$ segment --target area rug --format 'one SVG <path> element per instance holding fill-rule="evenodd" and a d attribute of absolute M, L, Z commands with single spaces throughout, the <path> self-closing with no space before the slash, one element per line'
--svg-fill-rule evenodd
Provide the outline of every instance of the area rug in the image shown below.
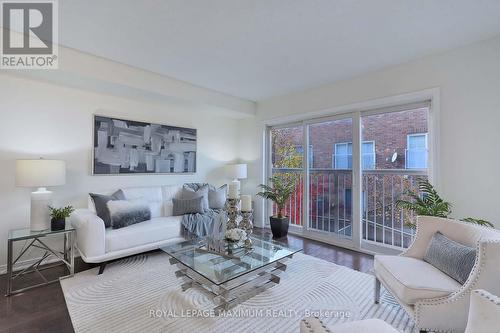
<path fill-rule="evenodd" d="M 281 276 L 281 283 L 250 299 L 220 316 L 214 316 L 211 310 L 214 305 L 206 293 L 196 287 L 183 292 L 180 287 L 180 281 L 174 275 L 176 268 L 168 263 L 168 256 L 160 251 L 125 259 L 108 265 L 103 275 L 97 275 L 97 268 L 76 274 L 74 278 L 61 280 L 61 284 L 68 309 L 76 333 L 89 332 L 282 332 L 299 332 L 299 321 L 305 316 L 319 316 L 327 326 L 331 327 L 338 323 L 367 318 L 380 318 L 402 332 L 415 332 L 412 321 L 396 302 L 384 291 L 381 303 L 377 305 L 373 303 L 374 277 L 369 275 L 310 256 L 299 253 L 287 262 L 288 268 Z"/>

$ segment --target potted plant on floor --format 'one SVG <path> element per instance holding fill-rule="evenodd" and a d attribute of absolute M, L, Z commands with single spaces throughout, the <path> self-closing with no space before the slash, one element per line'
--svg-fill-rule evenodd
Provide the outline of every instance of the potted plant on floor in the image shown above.
<path fill-rule="evenodd" d="M 277 216 L 270 216 L 270 222 L 273 238 L 281 238 L 287 236 L 289 225 L 289 217 L 284 215 L 284 209 L 285 205 L 295 190 L 295 177 L 291 174 L 279 174 L 268 179 L 271 185 L 261 184 L 258 186 L 263 190 L 256 194 L 275 203 L 277 207 Z"/>
<path fill-rule="evenodd" d="M 62 208 L 57 208 L 49 206 L 50 213 L 51 219 L 51 230 L 53 231 L 65 229 L 65 224 L 66 218 L 68 218 L 74 210 L 75 209 L 71 206 L 67 206 Z"/>

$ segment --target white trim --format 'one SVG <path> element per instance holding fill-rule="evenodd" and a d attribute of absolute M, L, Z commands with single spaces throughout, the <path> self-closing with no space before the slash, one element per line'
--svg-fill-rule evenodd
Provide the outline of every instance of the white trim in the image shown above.
<path fill-rule="evenodd" d="M 360 194 L 362 190 L 362 157 L 361 159 L 362 151 L 362 136 L 361 113 L 357 111 L 353 116 L 353 120 L 352 137 L 353 141 L 352 146 L 352 175 L 351 206 L 351 214 L 352 218 L 351 223 L 351 233 L 352 241 L 351 246 L 357 249 L 361 249 L 362 231 L 362 204 Z"/>

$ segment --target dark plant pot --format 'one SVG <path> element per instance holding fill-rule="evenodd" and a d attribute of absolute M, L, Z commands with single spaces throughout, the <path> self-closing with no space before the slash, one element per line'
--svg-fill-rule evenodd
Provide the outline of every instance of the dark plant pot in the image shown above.
<path fill-rule="evenodd" d="M 286 237 L 288 233 L 289 225 L 289 217 L 285 217 L 279 218 L 275 216 L 271 216 L 270 219 L 270 224 L 273 236 L 273 238 L 279 238 Z"/>
<path fill-rule="evenodd" d="M 51 229 L 52 231 L 61 230 L 65 229 L 65 219 L 56 219 L 52 218 L 51 221 Z"/>

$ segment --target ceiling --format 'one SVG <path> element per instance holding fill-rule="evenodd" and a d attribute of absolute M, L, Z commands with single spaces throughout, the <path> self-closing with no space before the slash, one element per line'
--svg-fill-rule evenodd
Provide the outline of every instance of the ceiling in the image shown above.
<path fill-rule="evenodd" d="M 500 34 L 500 0 L 250 0 L 103 0 L 97 1 L 65 0 L 59 2 L 59 14 L 60 43 L 66 46 L 245 99 L 257 101 L 338 81 L 495 36 Z"/>

